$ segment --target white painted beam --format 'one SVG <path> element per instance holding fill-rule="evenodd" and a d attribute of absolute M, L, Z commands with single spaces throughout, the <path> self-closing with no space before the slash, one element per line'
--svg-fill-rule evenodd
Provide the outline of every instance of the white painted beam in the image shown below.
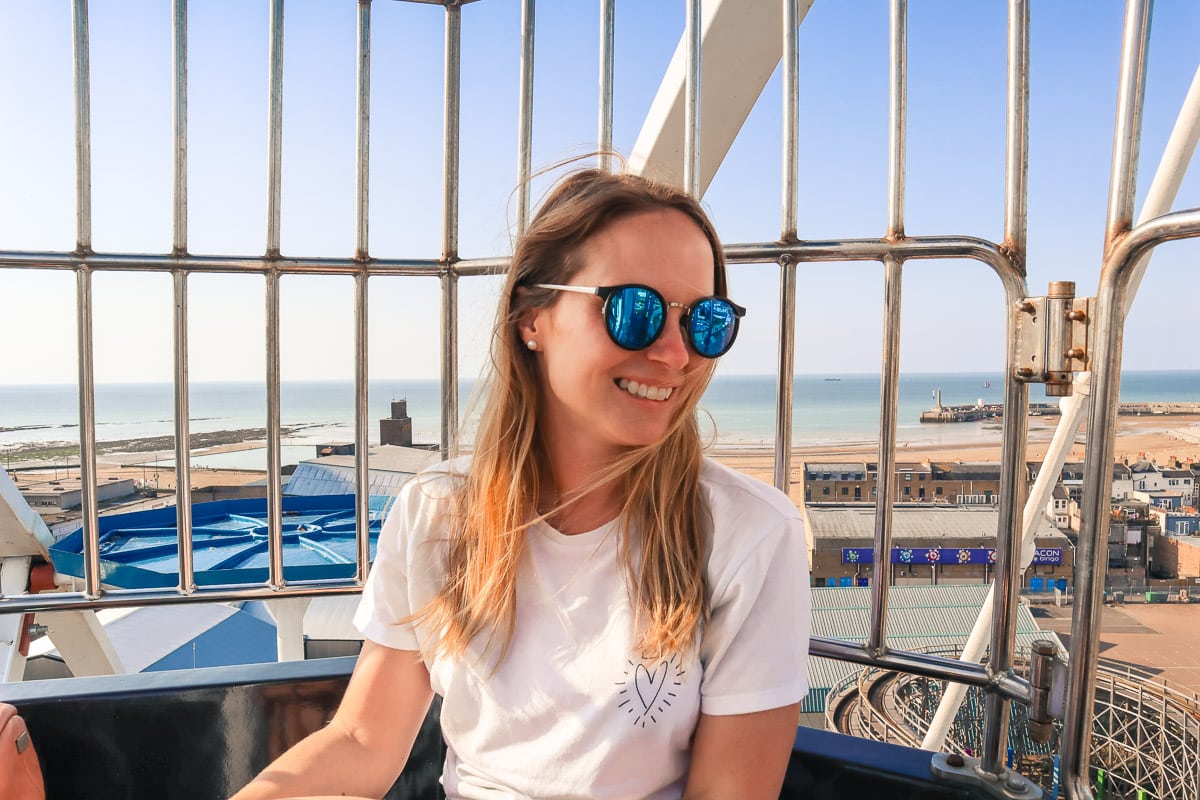
<path fill-rule="evenodd" d="M 108 636 L 93 610 L 78 611 L 39 612 L 38 621 L 47 628 L 47 634 L 75 677 L 118 674 L 126 672 Z"/>
<path fill-rule="evenodd" d="M 702 7 L 702 71 L 700 105 L 699 192 L 702 197 L 782 56 L 783 30 L 782 3 L 777 0 L 704 0 Z M 685 43 L 681 38 L 628 161 L 630 171 L 683 187 L 684 163 Z M 803 21 L 814 0 L 799 0 L 798 23 Z"/>
<path fill-rule="evenodd" d="M 30 507 L 9 475 L 0 468 L 0 559 L 9 556 L 25 556 L 40 555 L 48 558 L 48 549 L 53 543 L 53 536 L 39 515 Z"/>
<path fill-rule="evenodd" d="M 20 643 L 26 618 L 25 614 L 2 614 L 0 618 L 0 683 L 20 681 L 23 677 L 26 659 L 20 652 Z M 0 595 L 14 595 L 24 593 L 28 586 L 31 558 L 10 556 L 6 558 L 0 558 Z"/>
<path fill-rule="evenodd" d="M 276 623 L 277 637 L 277 661 L 291 661 L 304 660 L 304 620 L 311 598 L 298 597 L 273 599 L 266 604 L 267 609 Z"/>

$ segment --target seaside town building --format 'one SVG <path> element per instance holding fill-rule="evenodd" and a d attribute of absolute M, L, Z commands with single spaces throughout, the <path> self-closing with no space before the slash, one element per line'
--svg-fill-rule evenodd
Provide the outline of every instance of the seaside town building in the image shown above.
<path fill-rule="evenodd" d="M 981 505 L 992 505 L 998 503 L 1000 476 L 999 464 L 947 462 L 898 462 L 895 466 L 896 499 L 900 502 L 926 502 Z M 801 466 L 805 503 L 823 503 L 874 502 L 877 495 L 878 465 L 874 462 L 805 462 Z"/>
<path fill-rule="evenodd" d="M 994 505 L 999 501 L 1000 467 L 998 463 L 926 462 L 898 462 L 895 468 L 896 498 L 898 502 L 928 502 L 964 505 Z M 801 466 L 805 503 L 823 503 L 874 502 L 877 495 L 877 463 L 854 461 L 850 462 L 804 462 Z M 1073 462 L 1064 465 L 1058 484 L 1066 491 L 1068 500 L 1078 503 L 1082 499 L 1083 463 Z M 1119 499 L 1128 498 L 1135 487 L 1130 467 L 1116 462 L 1113 468 L 1112 498 Z M 1039 475 L 1041 464 L 1031 462 L 1026 464 L 1025 477 L 1030 485 Z M 1185 484 L 1179 476 L 1179 486 L 1191 492 L 1195 481 Z M 1158 469 L 1149 464 L 1155 471 L 1153 481 L 1159 481 Z M 1144 481 L 1150 472 L 1143 472 Z"/>
<path fill-rule="evenodd" d="M 887 573 L 891 585 L 973 584 L 990 581 L 994 575 L 996 537 L 999 521 L 998 511 L 990 507 L 937 504 L 898 505 L 893 511 L 893 543 Z M 869 586 L 873 572 L 874 508 L 866 504 L 811 504 L 803 509 L 809 539 L 812 586 Z M 1035 539 L 1035 558 L 1024 578 L 1026 586 L 1042 591 L 1068 587 L 1074 567 L 1074 547 L 1069 538 L 1044 519 L 1039 521 Z"/>
<path fill-rule="evenodd" d="M 15 471 L 10 473 L 21 495 L 30 507 L 42 514 L 55 514 L 80 508 L 82 501 L 82 486 L 80 478 L 67 476 L 50 478 L 45 473 L 25 473 Z M 97 483 L 97 500 L 99 504 L 106 505 L 136 495 L 137 489 L 134 479 L 113 478 Z"/>

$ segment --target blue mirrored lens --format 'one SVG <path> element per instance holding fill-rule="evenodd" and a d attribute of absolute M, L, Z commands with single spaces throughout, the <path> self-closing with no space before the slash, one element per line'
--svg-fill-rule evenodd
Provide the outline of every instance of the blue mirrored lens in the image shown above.
<path fill-rule="evenodd" d="M 720 298 L 713 297 L 701 300 L 692 308 L 690 316 L 689 333 L 694 349 L 702 356 L 714 358 L 723 354 L 732 346 L 737 330 L 737 315 L 731 304 Z"/>
<path fill-rule="evenodd" d="M 647 287 L 628 286 L 608 297 L 605 319 L 608 331 L 615 342 L 622 347 L 633 350 L 645 348 L 657 337 L 663 326 L 665 313 L 663 299 Z"/>

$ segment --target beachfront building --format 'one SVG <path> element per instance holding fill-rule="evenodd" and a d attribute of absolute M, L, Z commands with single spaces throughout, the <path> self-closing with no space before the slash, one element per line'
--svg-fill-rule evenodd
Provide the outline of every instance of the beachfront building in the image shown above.
<path fill-rule="evenodd" d="M 1168 491 L 1179 491 L 1184 506 L 1195 506 L 1195 489 L 1196 479 L 1191 470 L 1179 468 L 1175 469 L 1164 469 L 1162 473 Z"/>
<path fill-rule="evenodd" d="M 963 505 L 995 505 L 999 496 L 1000 468 L 999 463 L 943 462 L 898 462 L 895 470 L 896 498 L 898 502 L 927 502 Z M 874 503 L 877 495 L 878 468 L 875 462 L 853 461 L 849 462 L 805 462 L 801 466 L 805 503 Z M 1077 504 L 1082 501 L 1083 465 L 1080 461 L 1064 464 L 1058 483 L 1069 501 Z M 1111 498 L 1122 501 L 1130 497 L 1135 488 L 1131 467 L 1116 462 L 1113 467 Z M 1179 491 L 1193 498 L 1197 481 L 1190 470 L 1177 470 L 1180 474 L 1163 480 L 1163 487 L 1157 485 L 1161 473 L 1150 463 L 1146 462 L 1153 470 L 1153 488 L 1169 488 L 1167 480 L 1175 480 Z M 1041 463 L 1027 463 L 1026 479 L 1031 485 L 1041 470 Z M 1060 514 L 1052 509 L 1047 510 L 1054 516 Z M 1150 473 L 1143 471 L 1143 482 Z"/>
<path fill-rule="evenodd" d="M 43 514 L 54 514 L 80 508 L 82 501 L 82 485 L 79 477 L 49 477 L 44 473 L 30 474 L 15 471 L 11 475 L 21 495 L 30 507 Z M 113 478 L 97 483 L 97 500 L 102 505 L 133 496 L 138 491 L 134 480 Z"/>
<path fill-rule="evenodd" d="M 1164 524 L 1169 527 L 1163 527 L 1164 535 L 1153 536 L 1154 542 L 1150 550 L 1151 572 L 1154 577 L 1165 579 L 1178 579 L 1183 586 L 1189 586 L 1200 589 L 1200 518 L 1196 515 L 1177 515 L 1165 514 Z M 1175 530 L 1190 531 L 1190 534 L 1176 535 Z"/>
<path fill-rule="evenodd" d="M 894 478 L 897 502 L 922 502 L 993 505 L 999 494 L 1000 469 L 998 464 L 927 462 L 898 462 L 895 467 Z M 806 503 L 845 503 L 862 502 L 874 504 L 877 494 L 878 470 L 877 462 L 806 462 L 801 465 Z"/>
<path fill-rule="evenodd" d="M 1082 501 L 1083 474 L 1084 466 L 1083 462 L 1068 462 L 1063 465 L 1058 483 L 1066 492 L 1069 500 L 1078 503 Z M 1112 480 L 1110 494 L 1112 500 L 1123 500 L 1128 498 L 1133 490 L 1132 474 L 1128 465 L 1118 462 L 1113 465 Z M 1031 480 L 1036 480 L 1042 465 L 1038 463 L 1029 463 Z"/>
<path fill-rule="evenodd" d="M 1071 501 L 1067 490 L 1060 484 L 1055 486 L 1051 493 L 1051 497 L 1047 500 L 1046 511 L 1047 517 L 1053 520 L 1056 527 L 1062 530 L 1070 530 L 1070 507 Z"/>
<path fill-rule="evenodd" d="M 1143 501 L 1153 508 L 1173 509 L 1178 510 L 1184 506 L 1183 494 L 1179 491 L 1159 490 L 1149 490 L 1136 490 L 1131 494 L 1132 499 Z"/>
<path fill-rule="evenodd" d="M 988 582 L 994 577 L 996 534 L 999 522 L 998 510 L 988 506 L 916 505 L 898 505 L 893 512 L 893 547 L 888 556 L 887 576 L 892 585 L 969 584 Z M 809 504 L 802 509 L 809 537 L 811 582 L 816 587 L 869 585 L 874 567 L 874 510 L 867 505 Z M 1068 584 L 1072 577 L 1074 548 L 1069 538 L 1043 518 L 1035 535 L 1035 557 L 1023 581 L 1031 589 L 1044 591 Z"/>
<path fill-rule="evenodd" d="M 1130 465 L 1133 489 L 1137 491 L 1153 491 L 1167 488 L 1167 482 L 1158 466 L 1154 462 L 1143 459 Z"/>
<path fill-rule="evenodd" d="M 1188 508 L 1182 508 L 1174 509 L 1158 507 L 1152 507 L 1147 510 L 1150 518 L 1156 521 L 1157 525 L 1165 535 L 1186 537 L 1200 536 L 1200 516 L 1195 510 Z"/>
<path fill-rule="evenodd" d="M 402 485 L 422 470 L 439 462 L 441 458 L 438 452 L 422 448 L 391 445 L 377 445 L 371 447 L 368 454 L 370 495 L 394 497 Z M 300 462 L 283 488 L 286 495 L 338 495 L 355 493 L 355 454 L 345 455 L 325 455 Z"/>

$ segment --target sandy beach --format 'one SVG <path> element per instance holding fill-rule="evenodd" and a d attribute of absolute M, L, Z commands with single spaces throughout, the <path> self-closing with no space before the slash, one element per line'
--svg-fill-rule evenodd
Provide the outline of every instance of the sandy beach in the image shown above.
<path fill-rule="evenodd" d="M 1116 459 L 1132 462 L 1145 458 L 1164 466 L 1179 461 L 1185 465 L 1200 462 L 1200 416 L 1120 417 L 1114 452 Z M 938 445 L 898 442 L 896 456 L 899 462 L 937 461 L 996 462 L 1000 460 L 1001 434 L 999 427 L 987 430 L 982 442 L 976 432 L 969 441 L 952 444 L 954 424 L 948 424 L 949 432 Z M 792 478 L 798 489 L 801 464 L 815 461 L 877 461 L 878 444 L 862 441 L 843 444 L 796 446 L 792 455 Z M 771 447 L 764 445 L 714 448 L 710 454 L 722 462 L 766 482 L 773 482 L 774 458 Z M 112 476 L 142 480 L 144 453 L 100 455 L 98 462 L 99 478 L 104 480 Z M 193 468 L 191 475 L 193 487 L 242 485 L 263 478 L 263 472 Z M 1030 417 L 1026 460 L 1037 461 L 1044 458 L 1059 418 Z M 254 440 L 230 442 L 204 449 L 196 454 L 264 446 L 264 441 Z M 1080 429 L 1068 460 L 1082 461 L 1086 450 L 1086 429 Z M 174 491 L 175 472 L 162 467 L 158 473 L 159 489 Z"/>
<path fill-rule="evenodd" d="M 1190 463 L 1200 463 L 1200 416 L 1178 415 L 1167 417 L 1119 417 L 1114 452 L 1115 460 L 1133 462 L 1147 458 L 1164 467 L 1179 460 L 1185 466 Z M 993 440 L 934 445 L 897 442 L 896 459 L 900 462 L 999 462 L 1001 452 L 1001 431 L 996 428 Z M 794 485 L 799 483 L 801 465 L 805 462 L 878 461 L 878 443 L 855 442 L 843 445 L 797 446 L 792 450 L 792 478 Z M 758 451 L 729 449 L 713 452 L 714 456 L 733 467 L 768 482 L 773 482 L 773 456 L 768 447 Z M 1037 462 L 1044 459 L 1059 418 L 1030 417 L 1025 460 Z M 1081 425 L 1068 461 L 1083 461 L 1086 451 L 1086 428 Z"/>

